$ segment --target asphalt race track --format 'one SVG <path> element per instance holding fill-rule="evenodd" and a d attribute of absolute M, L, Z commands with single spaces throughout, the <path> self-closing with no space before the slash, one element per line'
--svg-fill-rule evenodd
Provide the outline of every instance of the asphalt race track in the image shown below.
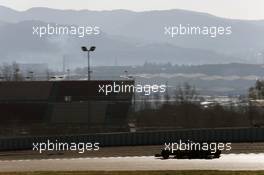
<path fill-rule="evenodd" d="M 166 160 L 161 159 L 150 156 L 134 157 L 118 157 L 84 158 L 60 159 L 18 160 L 8 160 L 0 161 L 0 172 L 29 171 L 73 171 L 106 170 L 104 171 L 118 170 L 122 171 L 123 170 L 264 170 L 264 153 L 258 154 L 225 154 L 219 159 L 208 160 L 200 159 L 195 159 L 191 160 L 187 159 L 173 159 L 173 158 Z"/>

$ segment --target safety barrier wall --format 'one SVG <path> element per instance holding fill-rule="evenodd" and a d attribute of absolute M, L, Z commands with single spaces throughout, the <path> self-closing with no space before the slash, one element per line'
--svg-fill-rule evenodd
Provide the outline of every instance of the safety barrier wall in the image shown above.
<path fill-rule="evenodd" d="M 0 138 L 0 150 L 8 150 L 29 149 L 33 149 L 33 143 L 47 142 L 47 140 L 60 142 L 65 143 L 69 143 L 73 142 L 78 143 L 95 142 L 99 142 L 101 147 L 104 146 L 119 146 L 142 145 L 157 145 L 172 142 L 176 142 L 181 139 L 186 141 L 191 140 L 197 142 L 230 142 L 234 143 L 239 142 L 264 142 L 264 128 L 229 128 L 227 129 L 182 129 L 171 131 L 162 131 L 146 132 L 124 133 L 115 133 L 93 134 L 82 135 L 60 136 L 49 136 L 27 137 Z"/>

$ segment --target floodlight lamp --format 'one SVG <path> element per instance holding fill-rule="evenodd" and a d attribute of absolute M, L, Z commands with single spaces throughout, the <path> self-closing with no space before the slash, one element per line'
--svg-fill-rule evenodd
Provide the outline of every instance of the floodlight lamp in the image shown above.
<path fill-rule="evenodd" d="M 83 46 L 82 48 L 81 46 L 82 51 L 88 51 L 87 48 L 88 47 Z"/>
<path fill-rule="evenodd" d="M 89 51 L 95 51 L 96 47 L 95 46 L 91 46 L 93 47 L 90 47 Z"/>

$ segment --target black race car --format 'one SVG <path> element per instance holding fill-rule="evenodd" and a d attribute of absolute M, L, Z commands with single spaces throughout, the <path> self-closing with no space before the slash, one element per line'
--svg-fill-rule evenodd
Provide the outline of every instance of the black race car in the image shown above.
<path fill-rule="evenodd" d="M 158 157 L 162 157 L 163 159 L 167 159 L 171 156 L 174 156 L 174 158 L 181 159 L 207 159 L 220 158 L 221 154 L 221 150 L 217 149 L 214 151 L 209 150 L 211 149 L 206 150 L 200 149 L 194 149 L 194 148 L 187 150 L 177 150 L 167 149 L 163 148 L 160 154 L 157 154 L 154 156 Z"/>

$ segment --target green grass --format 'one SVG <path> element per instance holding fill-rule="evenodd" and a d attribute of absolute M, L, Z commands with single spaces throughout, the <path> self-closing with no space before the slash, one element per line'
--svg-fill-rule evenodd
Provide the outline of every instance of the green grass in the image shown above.
<path fill-rule="evenodd" d="M 0 175 L 264 175 L 264 171 L 106 171 L 92 171 L 88 172 L 28 172 L 14 173 L 16 172 L 10 173 L 0 173 Z"/>

